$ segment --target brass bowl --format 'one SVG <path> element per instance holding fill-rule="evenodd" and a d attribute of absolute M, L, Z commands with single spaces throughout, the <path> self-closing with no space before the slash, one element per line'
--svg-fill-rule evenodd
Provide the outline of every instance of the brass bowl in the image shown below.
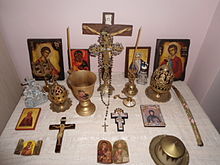
<path fill-rule="evenodd" d="M 149 148 L 151 156 L 154 161 L 157 165 L 188 165 L 189 163 L 189 154 L 181 140 L 174 136 L 166 135 L 160 135 L 155 137 L 154 137 L 151 142 Z"/>

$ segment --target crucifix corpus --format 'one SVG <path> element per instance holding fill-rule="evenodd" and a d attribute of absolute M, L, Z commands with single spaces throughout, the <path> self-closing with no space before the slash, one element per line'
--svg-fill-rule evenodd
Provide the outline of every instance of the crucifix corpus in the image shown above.
<path fill-rule="evenodd" d="M 128 113 L 124 113 L 124 111 L 120 108 L 116 108 L 118 109 L 115 109 L 114 113 L 111 113 L 111 118 L 115 118 L 115 122 L 117 125 L 117 130 L 120 131 L 124 131 L 125 118 L 126 119 L 128 119 Z"/>
<path fill-rule="evenodd" d="M 132 34 L 132 30 L 133 26 L 131 25 L 127 25 L 113 24 L 111 25 L 103 23 L 104 24 L 87 23 L 83 23 L 82 26 L 82 30 L 83 34 L 95 35 L 99 35 L 98 41 L 99 45 L 98 44 L 94 44 L 89 47 L 90 54 L 94 56 L 98 56 L 99 77 L 99 82 L 100 82 L 99 86 L 98 91 L 100 91 L 101 95 L 107 94 L 111 95 L 114 89 L 112 85 L 111 84 L 111 76 L 113 61 L 113 56 L 119 55 L 122 51 L 123 47 L 121 43 L 113 43 L 113 36 L 131 36 Z M 101 79 L 103 80 L 103 84 L 101 84 Z M 114 22 L 114 20 L 111 21 Z"/>
<path fill-rule="evenodd" d="M 65 124 L 66 122 L 66 117 L 62 117 L 60 121 L 60 124 L 52 125 L 49 126 L 49 129 L 52 130 L 59 130 L 58 134 L 57 135 L 57 141 L 55 151 L 55 153 L 60 153 L 62 142 L 63 137 L 64 133 L 64 130 L 67 129 L 75 129 L 75 124 Z"/>

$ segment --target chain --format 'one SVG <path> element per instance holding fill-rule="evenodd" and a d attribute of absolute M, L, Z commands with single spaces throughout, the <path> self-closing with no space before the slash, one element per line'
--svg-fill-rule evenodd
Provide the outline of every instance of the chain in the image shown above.
<path fill-rule="evenodd" d="M 112 73 L 113 60 L 113 56 L 111 56 L 109 66 L 108 66 L 110 69 L 109 79 L 108 90 L 108 94 L 107 103 L 104 101 L 102 91 L 100 91 L 100 95 L 102 103 L 106 106 L 106 111 L 104 119 L 104 126 L 106 126 L 106 123 L 109 111 L 110 101 L 110 90 L 112 78 L 111 72 Z M 102 73 L 103 71 L 102 69 L 104 68 L 103 63 L 102 56 L 101 58 L 102 54 L 100 54 L 98 55 L 98 59 L 99 75 L 98 73 L 99 79 L 99 86 L 101 86 Z M 106 132 L 106 127 L 105 130 Z"/>

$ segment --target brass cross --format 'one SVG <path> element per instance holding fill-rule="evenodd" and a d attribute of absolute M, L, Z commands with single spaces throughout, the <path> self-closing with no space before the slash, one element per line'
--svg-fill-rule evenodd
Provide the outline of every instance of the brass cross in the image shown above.
<path fill-rule="evenodd" d="M 106 94 L 110 94 L 111 95 L 114 89 L 111 85 L 111 81 L 112 61 L 112 56 L 118 55 L 122 52 L 123 48 L 122 44 L 117 43 L 113 45 L 113 36 L 131 36 L 132 34 L 132 25 L 123 25 L 115 24 L 111 25 L 105 24 L 86 23 L 82 23 L 82 30 L 83 34 L 98 35 L 99 35 L 99 40 L 98 38 L 99 45 L 95 44 L 90 46 L 89 50 L 91 54 L 92 55 L 97 56 L 97 55 L 101 56 L 102 60 L 100 61 L 103 61 L 99 63 L 100 68 L 98 69 L 102 70 L 102 76 L 101 76 L 104 82 L 104 84 L 100 84 L 98 91 L 102 91 L 101 92 L 102 95 Z"/>

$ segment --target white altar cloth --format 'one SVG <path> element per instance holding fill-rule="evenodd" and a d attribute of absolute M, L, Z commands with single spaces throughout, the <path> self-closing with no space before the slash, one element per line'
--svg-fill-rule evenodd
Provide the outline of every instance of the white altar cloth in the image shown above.
<path fill-rule="evenodd" d="M 171 100 L 165 103 L 158 103 L 148 99 L 145 94 L 145 90 L 148 85 L 137 85 L 138 90 L 138 94 L 134 97 L 137 103 L 136 107 L 130 108 L 125 107 L 119 99 L 114 100 L 112 96 L 107 122 L 107 132 L 102 128 L 106 108 L 101 101 L 99 94 L 96 90 L 98 86 L 98 81 L 96 82 L 95 91 L 91 100 L 96 106 L 96 111 L 92 116 L 86 117 L 81 117 L 76 113 L 75 108 L 78 103 L 67 86 L 65 80 L 60 83 L 66 86 L 69 92 L 69 96 L 72 101 L 72 105 L 70 109 L 65 112 L 61 113 L 52 112 L 49 107 L 50 101 L 40 105 L 41 111 L 35 130 L 17 131 L 15 129 L 18 120 L 22 111 L 25 106 L 23 97 L 22 96 L 9 120 L 0 138 L 0 165 L 88 165 L 93 165 L 97 164 L 97 147 L 99 140 L 108 140 L 113 144 L 115 140 L 123 139 L 127 142 L 129 151 L 130 161 L 127 165 L 153 165 L 155 164 L 150 155 L 149 149 L 149 145 L 153 137 L 163 134 L 173 135 L 182 140 L 188 151 L 190 156 L 189 165 L 220 165 L 220 136 L 192 93 L 184 81 L 174 82 L 174 84 L 181 92 L 189 106 L 194 116 L 202 138 L 204 143 L 203 147 L 197 146 L 194 134 L 185 112 L 173 90 L 171 90 Z M 140 109 L 140 104 L 159 104 L 167 127 L 144 127 Z M 43 140 L 40 156 L 28 156 L 14 155 L 13 153 L 20 138 L 26 140 Z M 54 124 L 60 124 L 60 119 L 65 116 L 67 119 L 67 123 L 76 123 L 76 129 L 65 130 L 62 144 L 61 153 L 55 153 L 56 137 L 59 130 L 49 130 L 49 125 Z M 117 132 L 117 127 L 114 119 L 110 119 L 110 114 L 118 107 L 128 113 L 128 119 L 125 120 L 124 132 Z M 112 84 L 115 89 L 114 94 L 119 94 L 127 81 L 122 74 L 114 74 Z"/>

